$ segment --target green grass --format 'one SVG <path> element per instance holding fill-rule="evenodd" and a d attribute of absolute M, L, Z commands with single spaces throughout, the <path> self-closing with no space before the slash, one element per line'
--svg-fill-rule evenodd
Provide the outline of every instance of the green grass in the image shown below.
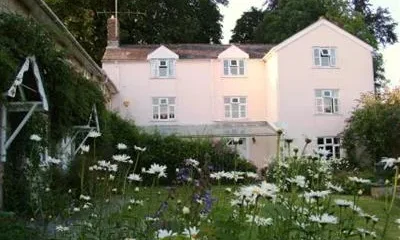
<path fill-rule="evenodd" d="M 145 201 L 144 206 L 138 206 L 129 211 L 128 211 L 125 205 L 123 210 L 126 217 L 141 218 L 154 214 L 160 206 L 160 202 L 167 201 L 168 203 L 168 210 L 163 217 L 165 219 L 174 219 L 176 216 L 176 212 L 179 212 L 183 206 L 190 206 L 190 199 L 188 189 L 179 188 L 174 191 L 167 190 L 166 188 L 159 187 L 154 189 L 153 195 L 149 188 L 141 188 L 139 192 L 133 192 L 132 194 L 135 199 L 142 199 Z M 367 196 L 363 196 L 359 198 L 357 205 L 361 207 L 367 214 L 375 215 L 380 219 L 375 229 L 378 235 L 383 231 L 385 218 L 384 208 L 385 206 L 384 200 L 376 199 Z M 232 186 L 213 187 L 212 191 L 213 197 L 218 198 L 213 207 L 214 210 L 218 211 L 217 213 L 213 212 L 215 216 L 228 216 L 231 212 L 230 201 L 231 197 L 225 192 L 225 188 L 228 187 L 235 188 Z M 396 201 L 393 207 L 389 223 L 389 227 L 385 239 L 390 240 L 398 240 L 400 235 L 400 230 L 394 222 L 397 218 L 400 218 L 400 201 Z M 351 200 L 353 196 L 341 195 L 336 195 L 331 197 L 334 199 L 338 198 Z M 267 203 L 265 206 L 265 213 L 269 214 L 274 211 L 272 209 L 272 204 Z M 358 217 L 357 226 L 363 227 L 365 220 Z M 179 205 L 176 204 L 179 198 L 183 202 Z"/>

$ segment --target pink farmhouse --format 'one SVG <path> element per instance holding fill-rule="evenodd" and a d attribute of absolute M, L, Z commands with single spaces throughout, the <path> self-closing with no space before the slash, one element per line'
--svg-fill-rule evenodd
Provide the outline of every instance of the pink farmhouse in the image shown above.
<path fill-rule="evenodd" d="M 120 91 L 112 100 L 112 109 L 119 112 L 122 117 L 134 120 L 137 125 L 148 131 L 157 131 L 163 134 L 174 134 L 184 137 L 210 137 L 214 139 L 226 138 L 229 145 L 235 144 L 241 155 L 260 167 L 264 166 L 275 152 L 275 129 L 284 128 L 286 138 L 293 139 L 293 144 L 301 148 L 306 137 L 312 140 L 311 148 L 318 148 L 330 151 L 333 158 L 343 154 L 340 148 L 340 133 L 344 129 L 346 120 L 356 106 L 360 95 L 374 90 L 372 54 L 373 48 L 329 21 L 322 19 L 277 45 L 259 44 L 252 45 L 240 44 L 225 45 L 211 44 L 122 45 L 119 44 L 117 20 L 111 17 L 108 22 L 108 35 L 109 43 L 103 58 L 103 68 Z"/>

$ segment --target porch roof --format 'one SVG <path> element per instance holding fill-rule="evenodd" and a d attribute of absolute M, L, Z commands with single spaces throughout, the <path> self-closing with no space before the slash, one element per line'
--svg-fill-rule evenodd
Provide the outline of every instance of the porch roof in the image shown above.
<path fill-rule="evenodd" d="M 244 137 L 267 136 L 276 136 L 276 128 L 272 125 L 266 121 L 250 121 L 245 122 L 218 122 L 211 124 L 187 125 L 158 125 L 140 126 L 141 130 L 148 133 L 158 133 L 162 135 L 175 135 L 181 137 Z"/>

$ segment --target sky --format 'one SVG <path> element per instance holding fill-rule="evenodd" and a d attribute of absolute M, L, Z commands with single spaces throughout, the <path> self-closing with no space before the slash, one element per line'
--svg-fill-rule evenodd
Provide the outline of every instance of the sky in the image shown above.
<path fill-rule="evenodd" d="M 221 7 L 221 11 L 224 16 L 223 25 L 223 43 L 229 43 L 229 40 L 232 34 L 232 30 L 235 26 L 236 20 L 240 18 L 243 12 L 247 11 L 253 6 L 258 8 L 262 8 L 265 0 L 230 0 L 228 7 Z M 381 49 L 384 57 L 385 67 L 385 72 L 386 78 L 391 79 L 391 86 L 400 86 L 400 43 L 397 43 Z M 393 18 L 400 24 L 400 0 L 370 0 L 374 7 L 380 6 L 389 9 Z M 396 29 L 396 32 L 400 41 L 400 26 L 398 25 Z"/>

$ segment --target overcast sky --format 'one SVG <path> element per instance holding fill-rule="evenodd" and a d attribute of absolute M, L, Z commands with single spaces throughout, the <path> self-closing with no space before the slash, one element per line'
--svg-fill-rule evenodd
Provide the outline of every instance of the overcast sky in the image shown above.
<path fill-rule="evenodd" d="M 263 7 L 264 0 L 230 0 L 230 3 L 228 7 L 221 7 L 222 14 L 224 15 L 223 28 L 223 43 L 228 43 L 230 38 L 232 34 L 231 31 L 234 27 L 237 19 L 241 16 L 243 12 L 249 10 L 253 6 L 259 8 Z M 400 85 L 400 42 L 382 49 L 384 55 L 386 75 L 387 78 L 391 80 L 392 85 Z M 370 0 L 374 7 L 381 6 L 389 9 L 393 18 L 398 22 L 400 22 L 400 0 Z M 400 26 L 397 26 L 396 32 L 400 39 Z"/>

